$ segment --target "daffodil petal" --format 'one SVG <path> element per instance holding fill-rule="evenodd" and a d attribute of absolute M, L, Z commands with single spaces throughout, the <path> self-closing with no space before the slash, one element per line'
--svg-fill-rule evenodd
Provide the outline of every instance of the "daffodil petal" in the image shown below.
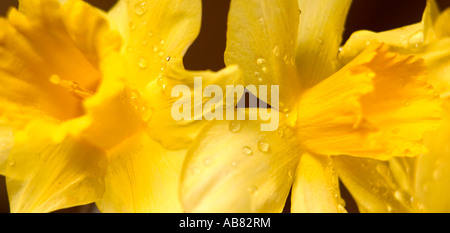
<path fill-rule="evenodd" d="M 149 138 L 145 132 L 140 132 L 129 138 L 109 152 L 109 164 L 105 179 L 105 194 L 96 204 L 102 212 L 183 212 L 179 196 L 179 185 L 182 165 L 185 155 L 185 151 L 167 151 L 158 143 Z"/>
<path fill-rule="evenodd" d="M 241 97 L 239 93 L 233 102 L 227 102 L 226 98 L 234 93 L 228 94 L 226 86 L 230 84 L 238 85 L 241 78 L 240 70 L 235 66 L 230 66 L 217 72 L 207 71 L 186 71 L 183 66 L 182 62 L 174 60 L 172 65 L 166 69 L 164 75 L 154 81 L 147 87 L 144 98 L 152 110 L 151 118 L 147 122 L 147 127 L 149 134 L 152 139 L 161 143 L 168 149 L 176 150 L 188 147 L 206 121 L 204 120 L 206 115 L 212 112 L 218 112 L 219 116 L 213 116 L 224 120 L 227 109 L 233 109 Z M 188 111 L 189 119 L 174 119 L 173 112 L 172 113 L 175 102 L 182 102 L 188 106 Z M 213 85 L 218 88 L 219 92 L 209 97 L 204 96 L 205 88 Z M 172 97 L 174 91 L 180 85 L 187 88 L 188 92 L 179 97 Z M 210 101 L 214 102 L 214 106 L 208 109 L 206 103 Z"/>
<path fill-rule="evenodd" d="M 437 130 L 429 134 L 425 139 L 425 143 L 428 149 L 428 153 L 422 155 L 417 158 L 416 165 L 415 182 L 414 186 L 417 200 L 417 211 L 436 212 L 446 212 L 450 211 L 450 200 L 449 196 L 450 190 L 448 185 L 450 181 L 450 147 L 448 142 L 450 137 L 450 105 L 448 99 L 445 106 L 446 110 L 446 116 L 441 127 Z"/>
<path fill-rule="evenodd" d="M 434 26 L 435 27 L 436 37 L 438 38 L 449 37 L 450 35 L 450 30 L 448 26 L 448 25 L 450 22 L 450 8 L 448 8 L 442 12 L 438 17 Z"/>
<path fill-rule="evenodd" d="M 94 202 L 102 196 L 104 189 L 103 179 L 106 169 L 106 155 L 99 149 L 80 138 L 68 137 L 56 143 L 51 136 L 56 127 L 54 123 L 42 121 L 31 124 L 23 131 L 16 133 L 14 146 L 7 159 L 6 178 L 7 188 L 12 212 L 50 212 L 55 210 Z"/>
<path fill-rule="evenodd" d="M 279 0 L 275 1 L 267 0 L 253 0 L 249 1 L 239 0 L 232 0 L 228 20 L 227 43 L 225 54 L 225 61 L 226 65 L 230 65 L 237 64 L 242 69 L 245 85 L 280 85 L 280 105 L 290 106 L 293 101 L 293 97 L 299 90 L 299 81 L 294 67 L 295 59 L 295 41 L 297 37 L 297 27 L 299 19 L 298 5 L 296 0 Z M 270 104 L 275 107 L 268 99 L 261 98 L 263 101 Z"/>
<path fill-rule="evenodd" d="M 332 159 L 340 178 L 357 203 L 358 207 L 361 212 L 377 213 L 398 212 L 411 212 L 411 198 L 410 194 L 400 188 L 398 184 L 394 179 L 392 173 L 390 172 L 388 163 L 372 159 L 354 157 L 341 155 L 342 156 L 333 156 Z"/>
<path fill-rule="evenodd" d="M 394 156 L 414 156 L 424 152 L 424 148 L 421 142 L 424 134 L 438 127 L 442 115 L 441 103 L 438 93 L 424 80 L 425 68 L 423 60 L 413 56 L 405 56 L 389 52 L 386 46 L 374 46 L 367 49 L 345 67 L 332 76 L 307 91 L 302 97 L 298 106 L 298 133 L 304 146 L 311 151 L 319 154 L 334 155 L 344 154 L 381 159 L 388 159 Z"/>
<path fill-rule="evenodd" d="M 335 72 L 338 68 L 338 62 L 337 57 L 342 38 L 347 15 L 349 9 L 352 1 L 350 0 L 321 0 L 317 1 L 303 0 L 298 0 L 298 4 L 300 8 L 300 22 L 298 30 L 297 46 L 296 63 L 301 81 L 304 87 L 309 87 L 321 81 Z"/>
<path fill-rule="evenodd" d="M 296 174 L 291 196 L 291 212 L 296 213 L 344 213 L 346 212 L 343 201 L 340 197 L 338 177 L 331 160 L 328 156 L 312 155 L 308 153 L 304 153 L 301 158 Z"/>
<path fill-rule="evenodd" d="M 430 82 L 436 89 L 441 95 L 441 97 L 446 97 L 450 95 L 450 80 L 449 76 L 450 72 L 449 66 L 450 68 L 450 38 L 446 37 L 438 40 L 426 46 L 421 47 L 419 51 L 415 54 L 419 56 L 425 60 L 428 70 L 427 76 Z"/>
<path fill-rule="evenodd" d="M 301 155 L 299 144 L 291 128 L 281 123 L 278 131 L 260 132 L 260 121 L 213 121 L 205 127 L 194 142 L 193 147 L 188 151 L 183 170 L 181 182 L 181 196 L 184 209 L 188 212 L 281 212 L 292 184 L 298 160 Z"/>
<path fill-rule="evenodd" d="M 201 0 L 188 1 L 178 0 L 161 0 L 153 1 L 131 0 L 130 1 L 120 0 L 110 15 L 118 25 L 117 26 L 126 40 L 123 52 L 130 64 L 130 73 L 128 82 L 132 84 L 136 88 L 144 88 L 151 82 L 158 78 L 162 68 L 166 66 L 168 56 L 169 57 L 182 59 L 188 48 L 195 39 L 200 31 L 201 15 Z"/>
<path fill-rule="evenodd" d="M 392 47 L 394 50 L 408 54 L 412 52 L 422 45 L 430 43 L 436 37 L 434 27 L 436 21 L 439 13 L 436 2 L 433 0 L 428 0 L 422 17 L 422 21 L 418 23 L 382 32 L 377 33 L 370 31 L 364 30 L 353 33 L 339 52 L 339 59 L 342 64 L 346 64 L 359 54 L 364 49 L 374 43 L 384 43 Z"/>

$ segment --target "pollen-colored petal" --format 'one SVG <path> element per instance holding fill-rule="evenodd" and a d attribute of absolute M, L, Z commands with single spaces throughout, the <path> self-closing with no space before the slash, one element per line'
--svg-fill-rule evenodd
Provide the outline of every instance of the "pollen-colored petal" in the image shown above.
<path fill-rule="evenodd" d="M 15 136 L 16 140 L 13 148 L 7 159 L 6 180 L 9 199 L 12 212 L 50 212 L 55 210 L 94 202 L 102 196 L 104 189 L 103 180 L 106 168 L 106 155 L 102 151 L 79 138 L 69 137 L 59 142 L 54 141 L 51 136 L 53 131 L 58 127 L 54 124 L 49 122 L 37 122 L 30 125 L 23 131 L 18 132 Z"/>
<path fill-rule="evenodd" d="M 129 62 L 130 68 L 130 74 L 127 81 L 137 88 L 145 88 L 147 84 L 157 79 L 162 71 L 160 69 L 165 67 L 168 57 L 182 59 L 188 48 L 195 39 L 200 31 L 201 15 L 201 0 L 195 0 L 190 1 L 178 0 L 153 1 L 131 0 L 127 1 L 120 0 L 111 12 L 110 17 L 115 21 L 118 28 L 126 41 L 123 52 Z"/>
<path fill-rule="evenodd" d="M 357 203 L 358 207 L 361 212 L 377 213 L 398 212 L 411 212 L 411 195 L 400 187 L 394 178 L 389 168 L 388 163 L 373 159 L 350 157 L 352 156 L 340 156 L 332 157 L 340 178 Z"/>
<path fill-rule="evenodd" d="M 235 66 L 230 66 L 217 72 L 207 71 L 186 71 L 181 61 L 174 59 L 161 76 L 147 87 L 144 98 L 152 110 L 152 115 L 150 119 L 147 123 L 147 127 L 149 134 L 152 139 L 161 143 L 167 148 L 172 149 L 179 149 L 188 147 L 206 121 L 204 116 L 212 112 L 222 112 L 219 119 L 225 119 L 226 109 L 235 107 L 241 96 L 235 97 L 235 101 L 231 102 L 227 105 L 226 98 L 232 94 L 227 95 L 226 86 L 231 84 L 238 85 L 241 78 L 240 70 Z M 181 102 L 185 103 L 188 107 L 188 111 L 189 119 L 175 119 L 171 112 L 175 102 Z M 172 92 L 179 84 L 188 87 L 188 93 L 183 93 L 176 97 L 172 97 Z M 219 93 L 212 93 L 210 97 L 203 96 L 206 87 L 213 85 L 219 87 Z M 210 101 L 214 101 L 214 107 L 205 104 Z M 210 106 L 208 110 L 207 106 Z"/>
<path fill-rule="evenodd" d="M 297 169 L 291 196 L 291 212 L 296 213 L 345 213 L 344 202 L 340 197 L 338 177 L 331 160 L 328 156 L 314 155 L 306 153 L 301 156 L 299 165 Z"/>
<path fill-rule="evenodd" d="M 140 132 L 129 138 L 109 152 L 109 165 L 105 180 L 105 193 L 100 201 L 97 202 L 99 209 L 103 212 L 183 212 L 179 195 L 179 185 L 182 165 L 185 155 L 185 151 L 167 151 L 158 143 L 149 138 L 145 132 Z"/>
<path fill-rule="evenodd" d="M 450 137 L 450 106 L 448 98 L 445 103 L 446 114 L 442 126 L 437 130 L 432 132 L 425 137 L 425 143 L 429 152 L 418 157 L 416 163 L 415 182 L 414 186 L 416 195 L 417 207 L 418 212 L 450 212 L 450 188 L 448 184 L 450 183 L 450 147 L 449 143 Z"/>
<path fill-rule="evenodd" d="M 297 38 L 297 27 L 299 20 L 299 14 L 297 0 L 253 0 L 249 1 L 239 0 L 231 1 L 230 11 L 228 18 L 227 43 L 225 54 L 225 64 L 230 65 L 237 64 L 242 69 L 245 85 L 280 85 L 280 105 L 290 106 L 293 101 L 293 97 L 299 90 L 299 81 L 295 69 L 295 42 Z M 270 102 L 263 98 L 262 100 L 271 104 Z"/>
<path fill-rule="evenodd" d="M 298 106 L 298 123 L 297 132 L 306 148 L 318 154 L 335 155 L 344 154 L 381 159 L 388 159 L 394 156 L 414 156 L 423 152 L 424 148 L 421 142 L 424 133 L 434 129 L 439 125 L 441 117 L 441 108 L 439 95 L 424 79 L 425 66 L 423 61 L 413 56 L 404 56 L 389 52 L 386 46 L 372 46 L 366 50 L 345 67 L 332 76 L 312 88 L 303 95 Z"/>
<path fill-rule="evenodd" d="M 352 0 L 321 0 L 317 1 L 302 0 L 298 0 L 300 11 L 300 24 L 298 30 L 296 62 L 300 78 L 304 87 L 309 87 L 321 81 L 335 72 L 338 68 L 337 56 L 341 42 L 347 14 L 351 4 Z"/>
<path fill-rule="evenodd" d="M 181 187 L 181 193 L 183 206 L 186 212 L 281 212 L 283 208 L 293 181 L 298 160 L 302 153 L 291 127 L 281 125 L 278 131 L 260 132 L 260 121 L 213 121 L 207 125 L 197 138 L 187 155 L 182 176 Z"/>
<path fill-rule="evenodd" d="M 448 25 L 450 22 L 450 8 L 448 8 L 440 14 L 436 20 L 435 27 L 435 29 L 436 37 L 441 38 L 446 37 L 450 37 L 450 30 L 448 26 Z"/>

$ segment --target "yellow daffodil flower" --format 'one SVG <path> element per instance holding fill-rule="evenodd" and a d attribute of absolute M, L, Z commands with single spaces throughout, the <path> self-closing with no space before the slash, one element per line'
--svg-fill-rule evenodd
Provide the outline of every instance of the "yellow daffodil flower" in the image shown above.
<path fill-rule="evenodd" d="M 269 98 L 261 98 L 280 112 L 280 125 L 277 131 L 260 132 L 258 121 L 213 121 L 203 129 L 188 152 L 181 181 L 181 195 L 184 208 L 189 212 L 281 212 L 291 189 L 291 212 L 346 212 L 339 192 L 338 175 L 334 164 L 347 159 L 346 155 L 377 160 L 388 160 L 395 156 L 410 157 L 424 152 L 422 140 L 425 133 L 438 127 L 441 117 L 441 105 L 439 95 L 425 79 L 426 69 L 424 61 L 416 56 L 406 56 L 390 51 L 388 46 L 374 43 L 341 66 L 338 56 L 345 20 L 351 0 L 231 0 L 225 57 L 226 65 L 238 64 L 242 70 L 245 85 L 279 85 L 280 95 L 280 106 L 273 106 Z"/>
<path fill-rule="evenodd" d="M 170 106 L 175 101 L 165 89 L 180 83 L 192 87 L 193 76 L 202 76 L 206 83 L 233 82 L 239 73 L 236 67 L 230 67 L 216 73 L 207 71 L 191 72 L 185 71 L 181 61 L 184 54 L 199 32 L 201 17 L 201 1 L 168 0 L 154 1 L 122 0 L 107 14 L 79 0 L 22 0 L 19 9 L 10 9 L 7 18 L 0 18 L 0 173 L 6 176 L 7 189 L 12 212 L 48 212 L 63 208 L 95 202 L 101 211 L 110 212 L 182 212 L 182 207 L 178 195 L 179 178 L 186 148 L 199 129 L 198 125 L 188 121 L 176 122 L 170 119 Z"/>
<path fill-rule="evenodd" d="M 449 29 L 450 21 L 450 9 L 440 12 L 435 2 L 429 0 L 421 22 L 400 28 L 378 33 L 367 31 L 355 32 L 343 47 L 340 56 L 341 61 L 349 60 L 359 51 L 364 49 L 369 44 L 375 42 L 383 42 L 390 45 L 392 50 L 404 54 L 412 54 L 422 57 L 429 68 L 427 78 L 444 99 L 444 106 L 445 112 L 441 127 L 425 136 L 424 141 L 428 150 L 415 158 L 394 158 L 386 162 L 382 162 L 368 159 L 360 159 L 348 157 L 336 163 L 339 168 L 341 178 L 352 194 L 361 212 L 450 212 L 450 190 L 448 185 L 450 181 L 449 167 L 450 163 L 449 139 L 450 121 L 450 107 L 448 98 L 450 89 L 449 77 L 450 73 L 450 33 Z"/>

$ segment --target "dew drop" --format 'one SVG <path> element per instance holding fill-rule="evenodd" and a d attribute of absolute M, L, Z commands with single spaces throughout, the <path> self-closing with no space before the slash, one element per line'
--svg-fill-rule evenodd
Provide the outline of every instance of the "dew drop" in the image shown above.
<path fill-rule="evenodd" d="M 255 76 L 259 82 L 262 82 L 263 80 L 262 76 L 261 78 L 261 73 L 257 71 L 253 74 L 255 74 Z"/>
<path fill-rule="evenodd" d="M 269 152 L 270 146 L 270 144 L 264 139 L 262 139 L 258 141 L 257 146 L 259 151 L 265 153 Z"/>
<path fill-rule="evenodd" d="M 229 124 L 229 130 L 234 133 L 235 133 L 239 132 L 241 128 L 241 124 L 237 121 L 231 121 Z"/>
<path fill-rule="evenodd" d="M 148 108 L 144 106 L 142 106 L 141 109 L 141 116 L 144 122 L 145 120 L 145 122 L 149 121 L 152 115 L 152 113 L 151 109 Z"/>
<path fill-rule="evenodd" d="M 146 1 L 141 1 L 135 4 L 135 13 L 140 16 L 142 16 L 147 10 L 148 6 Z"/>
<path fill-rule="evenodd" d="M 257 59 L 257 65 L 260 66 L 264 66 L 266 64 L 266 60 L 262 58 L 258 58 L 260 59 Z"/>
<path fill-rule="evenodd" d="M 381 174 L 381 176 L 386 178 L 389 177 L 390 171 L 389 173 L 389 169 L 385 166 L 381 164 L 378 164 L 376 167 L 376 171 L 377 171 L 380 176 Z"/>
<path fill-rule="evenodd" d="M 412 197 L 407 193 L 401 190 L 398 190 L 394 192 L 394 197 L 399 201 L 402 203 L 407 204 L 405 205 L 410 205 L 411 203 L 411 199 Z"/>
<path fill-rule="evenodd" d="M 264 24 L 264 18 L 260 18 L 258 19 L 260 23 L 260 24 Z"/>
<path fill-rule="evenodd" d="M 409 38 L 408 42 L 409 46 L 411 46 L 417 48 L 423 43 L 424 39 L 424 35 L 423 31 L 419 31 Z"/>
<path fill-rule="evenodd" d="M 279 57 L 280 55 L 280 48 L 277 44 L 273 49 L 273 54 L 274 56 Z"/>
<path fill-rule="evenodd" d="M 140 68 L 145 69 L 146 69 L 148 65 L 147 60 L 147 59 L 142 57 L 142 58 L 139 59 L 139 63 L 138 64 Z"/>
<path fill-rule="evenodd" d="M 394 211 L 393 207 L 389 204 L 387 204 L 386 207 L 388 213 L 393 213 Z"/>
<path fill-rule="evenodd" d="M 253 152 L 250 147 L 246 146 L 242 147 L 242 150 L 241 150 L 244 155 L 248 155 L 248 156 L 252 155 Z"/>
<path fill-rule="evenodd" d="M 165 60 L 170 61 L 171 59 L 171 57 L 169 56 L 165 58 L 167 59 Z"/>
<path fill-rule="evenodd" d="M 157 80 L 157 82 L 156 80 L 158 86 L 164 89 L 166 85 L 166 80 L 163 74 L 160 74 Z"/>
<path fill-rule="evenodd" d="M 52 75 L 49 79 L 50 82 L 57 85 L 60 84 L 61 80 L 61 78 L 57 75 Z"/>
<path fill-rule="evenodd" d="M 284 132 L 284 128 L 282 127 L 277 130 L 277 135 L 281 138 L 283 138 L 285 136 Z"/>
<path fill-rule="evenodd" d="M 131 31 L 134 31 L 136 28 L 136 24 L 132 22 L 130 22 L 129 25 Z"/>
<path fill-rule="evenodd" d="M 162 45 L 166 44 L 165 43 L 165 40 L 161 40 L 160 43 Z"/>

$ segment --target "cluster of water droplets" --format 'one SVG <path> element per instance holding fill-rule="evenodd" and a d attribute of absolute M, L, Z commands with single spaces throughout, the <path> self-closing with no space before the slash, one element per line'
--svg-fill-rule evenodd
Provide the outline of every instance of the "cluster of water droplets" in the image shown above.
<path fill-rule="evenodd" d="M 375 177 L 368 181 L 370 186 L 373 193 L 377 195 L 383 199 L 385 204 L 385 209 L 387 212 L 404 211 L 411 210 L 414 199 L 406 190 L 402 189 L 395 179 L 388 165 L 384 163 L 371 164 L 371 163 L 362 162 L 360 165 L 365 171 L 372 173 L 371 177 Z"/>

